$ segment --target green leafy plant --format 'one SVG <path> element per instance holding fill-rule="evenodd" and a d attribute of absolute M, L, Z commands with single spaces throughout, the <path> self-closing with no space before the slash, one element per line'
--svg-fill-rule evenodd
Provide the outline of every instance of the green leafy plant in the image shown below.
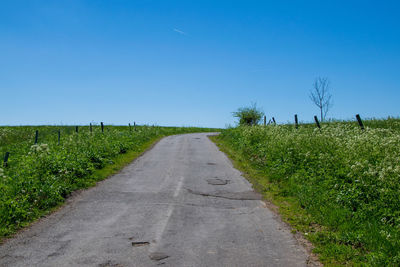
<path fill-rule="evenodd" d="M 250 126 L 257 125 L 263 117 L 264 116 L 264 112 L 263 112 L 255 106 L 257 105 L 255 104 L 250 105 L 252 106 L 246 107 L 242 107 L 238 109 L 238 110 L 232 113 L 234 117 L 238 118 L 239 120 L 239 125 L 246 125 Z"/>

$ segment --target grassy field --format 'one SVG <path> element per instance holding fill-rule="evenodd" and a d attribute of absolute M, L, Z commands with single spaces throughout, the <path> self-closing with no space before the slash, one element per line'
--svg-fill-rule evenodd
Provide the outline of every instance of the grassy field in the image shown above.
<path fill-rule="evenodd" d="M 106 126 L 103 134 L 99 126 L 93 127 L 92 134 L 89 127 L 78 127 L 78 134 L 73 126 L 22 126 L 20 127 L 0 127 L 0 153 L 2 161 L 6 152 L 10 153 L 7 167 L 0 166 L 0 238 L 7 236 L 60 205 L 72 191 L 94 185 L 98 181 L 105 178 L 118 170 L 131 161 L 160 138 L 168 135 L 195 132 L 207 132 L 216 131 L 216 129 L 176 127 L 155 127 L 139 126 L 130 128 L 126 126 Z M 34 144 L 36 129 L 39 133 L 38 143 Z M 58 133 L 59 129 L 61 134 L 60 142 L 58 142 Z"/>
<path fill-rule="evenodd" d="M 220 136 L 213 138 L 220 147 L 224 151 L 233 159 L 237 167 L 242 170 L 264 196 L 278 206 L 285 220 L 312 242 L 322 262 L 331 265 L 400 266 L 400 119 L 388 119 L 386 120 L 369 120 L 364 122 L 366 128 L 363 132 L 356 122 L 335 122 L 323 124 L 321 131 L 311 124 L 301 125 L 298 130 L 292 125 L 241 127 L 223 130 Z"/>

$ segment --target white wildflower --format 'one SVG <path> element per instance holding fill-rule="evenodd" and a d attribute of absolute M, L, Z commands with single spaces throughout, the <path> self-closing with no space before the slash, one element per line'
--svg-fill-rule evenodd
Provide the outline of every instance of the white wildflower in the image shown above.
<path fill-rule="evenodd" d="M 32 145 L 30 150 L 29 154 L 35 153 L 40 154 L 45 153 L 49 153 L 50 151 L 48 144 L 39 144 L 41 145 L 34 144 L 36 145 Z"/>

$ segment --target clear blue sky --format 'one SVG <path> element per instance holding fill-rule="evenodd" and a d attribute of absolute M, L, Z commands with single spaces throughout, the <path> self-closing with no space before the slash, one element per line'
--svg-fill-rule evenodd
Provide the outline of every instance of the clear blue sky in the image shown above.
<path fill-rule="evenodd" d="M 186 125 L 220 127 L 234 123 L 231 112 L 254 101 L 269 117 L 274 116 L 280 122 L 291 121 L 296 112 L 301 120 L 310 120 L 318 111 L 307 96 L 316 76 L 327 76 L 331 81 L 334 105 L 328 117 L 348 119 L 359 113 L 364 117 L 399 116 L 400 97 L 400 1 L 255 1 L 190 0 L 181 1 L 85 0 L 43 1 L 1 0 L 0 5 L 0 101 L 1 109 L 0 124 L 84 124 L 102 121 L 115 124 L 133 122 L 162 125 Z"/>

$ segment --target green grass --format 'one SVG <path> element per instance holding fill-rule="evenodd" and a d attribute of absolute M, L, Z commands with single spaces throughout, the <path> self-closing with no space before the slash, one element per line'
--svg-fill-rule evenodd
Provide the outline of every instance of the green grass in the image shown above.
<path fill-rule="evenodd" d="M 237 167 L 246 173 L 248 178 L 265 197 L 278 206 L 283 218 L 293 226 L 295 230 L 302 231 L 313 244 L 322 262 L 329 266 L 343 265 L 400 266 L 400 120 L 396 119 L 365 121 L 366 131 L 361 131 L 355 122 L 335 122 L 323 124 L 322 130 L 318 130 L 311 124 L 303 125 L 297 130 L 291 125 L 260 127 L 242 127 L 223 130 L 220 136 L 212 138 L 234 161 Z"/>
<path fill-rule="evenodd" d="M 79 127 L 79 132 L 75 134 L 75 127 L 65 126 L 60 127 L 56 126 L 23 126 L 19 127 L 0 127 L 0 155 L 10 151 L 8 167 L 0 167 L 0 239 L 11 235 L 21 228 L 40 217 L 50 212 L 61 205 L 71 192 L 80 189 L 89 187 L 115 173 L 134 159 L 158 140 L 167 135 L 197 132 L 207 132 L 216 131 L 216 129 L 180 127 L 154 127 L 142 126 L 130 129 L 123 126 L 107 126 L 103 134 L 98 126 L 91 134 L 88 127 Z M 39 131 L 38 145 L 34 144 L 35 130 Z M 61 130 L 61 138 L 59 145 L 57 130 Z"/>

